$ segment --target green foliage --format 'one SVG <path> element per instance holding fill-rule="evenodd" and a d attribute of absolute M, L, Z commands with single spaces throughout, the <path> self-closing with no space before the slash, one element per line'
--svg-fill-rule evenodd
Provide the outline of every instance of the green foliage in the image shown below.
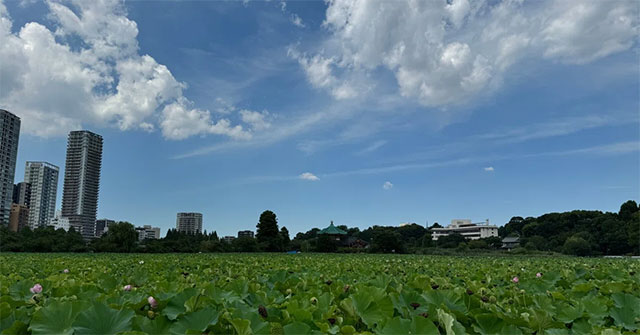
<path fill-rule="evenodd" d="M 640 228 L 640 212 L 635 201 L 630 200 L 621 205 L 619 213 L 605 213 L 598 211 L 583 211 L 579 210 L 570 212 L 546 214 L 536 218 L 530 217 L 526 218 L 514 217 L 503 227 L 499 229 L 500 236 L 518 235 L 522 238 L 521 245 L 526 246 L 530 243 L 529 247 L 538 250 L 549 250 L 559 252 L 566 252 L 570 254 L 591 255 L 609 255 L 640 254 L 640 236 L 638 232 Z M 589 250 L 584 246 L 588 246 Z"/>
<path fill-rule="evenodd" d="M 138 236 L 134 226 L 127 222 L 119 222 L 109 225 L 108 230 L 101 238 L 92 241 L 92 249 L 98 252 L 134 252 L 136 249 L 136 245 L 138 241 Z"/>
<path fill-rule="evenodd" d="M 581 256 L 586 256 L 591 253 L 591 249 L 590 245 L 586 240 L 581 237 L 574 236 L 567 239 L 564 244 L 563 249 L 564 253 L 572 255 Z"/>
<path fill-rule="evenodd" d="M 278 227 L 276 214 L 269 210 L 265 210 L 260 216 L 257 226 L 256 238 L 262 250 L 267 251 L 281 251 L 281 236 Z"/>
<path fill-rule="evenodd" d="M 578 258 L 566 257 L 428 257 L 413 255 L 281 255 L 271 254 L 195 255 L 173 254 L 157 255 L 135 254 L 86 255 L 0 254 L 3 271 L 0 275 L 0 332 L 4 334 L 306 334 L 545 334 L 613 334 L 631 333 L 640 329 L 640 280 L 640 263 L 632 259 Z M 38 282 L 45 288 L 35 297 L 28 289 Z M 159 302 L 153 309 L 146 300 L 151 295 Z M 122 289 L 128 284 L 134 285 L 130 292 Z M 512 281 L 513 276 L 519 278 L 518 284 Z"/>

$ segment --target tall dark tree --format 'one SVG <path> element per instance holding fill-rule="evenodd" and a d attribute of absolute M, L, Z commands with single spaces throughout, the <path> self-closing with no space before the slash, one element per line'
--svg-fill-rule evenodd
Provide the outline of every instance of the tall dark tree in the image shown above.
<path fill-rule="evenodd" d="M 281 251 L 279 228 L 278 230 L 277 218 L 275 213 L 269 210 L 265 210 L 260 216 L 257 226 L 256 238 L 261 248 L 265 251 Z"/>
<path fill-rule="evenodd" d="M 283 226 L 280 230 L 280 237 L 282 245 L 282 248 L 284 251 L 289 250 L 290 240 L 289 232 L 287 228 Z"/>

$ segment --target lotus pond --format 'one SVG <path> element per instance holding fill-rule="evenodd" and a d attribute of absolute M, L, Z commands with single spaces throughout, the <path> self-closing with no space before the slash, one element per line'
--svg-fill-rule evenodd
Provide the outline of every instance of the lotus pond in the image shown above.
<path fill-rule="evenodd" d="M 637 334 L 640 324 L 640 261 L 631 259 L 593 259 L 562 257 L 457 257 L 402 255 L 228 254 L 128 254 L 0 254 L 0 331 L 4 334 L 271 334 L 592 334 Z"/>

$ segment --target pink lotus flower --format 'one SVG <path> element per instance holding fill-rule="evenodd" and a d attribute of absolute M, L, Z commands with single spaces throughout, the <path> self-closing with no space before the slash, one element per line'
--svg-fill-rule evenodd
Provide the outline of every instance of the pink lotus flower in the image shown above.
<path fill-rule="evenodd" d="M 156 300 L 151 296 L 148 297 L 148 302 L 151 308 L 153 309 L 157 308 L 158 304 Z"/>
<path fill-rule="evenodd" d="M 30 292 L 34 294 L 38 294 L 42 292 L 43 288 L 40 284 L 35 284 L 31 289 L 30 287 Z"/>
<path fill-rule="evenodd" d="M 132 287 L 131 285 L 127 285 L 123 287 L 123 290 L 126 291 L 131 291 Z"/>
<path fill-rule="evenodd" d="M 542 276 L 542 273 L 538 272 L 537 274 L 536 272 L 536 277 L 539 278 L 543 277 Z"/>
<path fill-rule="evenodd" d="M 64 269 L 63 272 L 64 273 L 66 274 L 69 273 L 69 269 Z"/>
<path fill-rule="evenodd" d="M 519 278 L 516 276 L 517 277 L 513 277 L 512 281 L 515 283 L 518 283 L 519 282 Z"/>

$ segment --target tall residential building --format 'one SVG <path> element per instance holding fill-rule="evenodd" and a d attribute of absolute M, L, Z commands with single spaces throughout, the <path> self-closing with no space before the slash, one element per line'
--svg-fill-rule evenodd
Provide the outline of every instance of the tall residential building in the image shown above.
<path fill-rule="evenodd" d="M 0 224 L 8 225 L 11 211 L 12 197 L 19 137 L 20 127 L 20 118 L 6 110 L 0 109 Z"/>
<path fill-rule="evenodd" d="M 103 140 L 101 136 L 91 132 L 82 130 L 70 132 L 68 137 L 62 205 L 62 217 L 68 218 L 71 226 L 82 235 L 85 240 L 91 239 L 96 236 L 96 222 L 102 155 Z"/>
<path fill-rule="evenodd" d="M 177 213 L 176 228 L 179 232 L 185 232 L 191 234 L 202 233 L 202 227 L 203 217 L 201 213 Z"/>
<path fill-rule="evenodd" d="M 38 227 L 43 227 L 48 225 L 50 220 L 55 217 L 55 213 L 59 168 L 52 164 L 45 162 L 39 162 L 27 161 L 25 167 L 25 173 L 24 180 L 31 185 L 31 191 L 29 203 L 29 226 L 32 230 Z"/>
<path fill-rule="evenodd" d="M 17 204 L 12 204 L 9 225 L 9 230 L 14 231 L 12 232 L 17 232 L 21 230 L 28 225 L 29 210 L 27 206 L 22 204 Z"/>
<path fill-rule="evenodd" d="M 14 185 L 13 192 L 13 203 L 16 204 L 24 205 L 29 208 L 30 204 L 31 190 L 31 184 L 27 182 L 21 182 Z"/>
<path fill-rule="evenodd" d="M 95 237 L 101 237 L 104 233 L 108 231 L 110 225 L 115 223 L 115 220 L 103 219 L 98 219 L 100 220 L 96 220 L 96 228 Z"/>

